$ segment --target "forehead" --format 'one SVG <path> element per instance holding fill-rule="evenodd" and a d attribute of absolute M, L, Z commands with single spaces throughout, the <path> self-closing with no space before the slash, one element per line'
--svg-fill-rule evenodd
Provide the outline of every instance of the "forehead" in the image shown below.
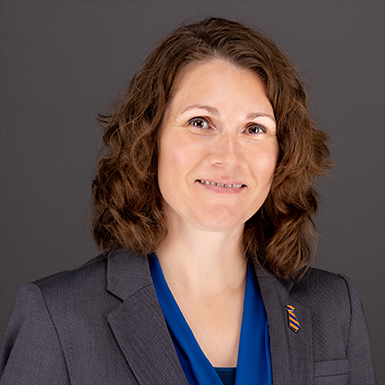
<path fill-rule="evenodd" d="M 224 106 L 232 104 L 237 104 L 245 108 L 253 108 L 260 107 L 272 111 L 271 105 L 267 97 L 265 84 L 262 80 L 256 73 L 249 69 L 240 67 L 233 64 L 226 60 L 220 59 L 213 59 L 202 61 L 194 62 L 186 66 L 180 73 L 175 81 L 174 91 L 168 106 L 174 112 L 185 105 L 194 102 L 207 105 L 216 104 Z"/>

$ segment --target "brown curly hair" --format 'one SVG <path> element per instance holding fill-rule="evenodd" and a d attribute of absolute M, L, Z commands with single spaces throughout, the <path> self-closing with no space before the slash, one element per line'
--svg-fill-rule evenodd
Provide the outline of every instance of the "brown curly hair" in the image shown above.
<path fill-rule="evenodd" d="M 267 95 L 273 107 L 277 124 L 277 137 L 280 151 L 277 166 L 269 195 L 260 210 L 245 223 L 243 242 L 245 254 L 250 258 L 256 258 L 260 264 L 271 271 L 281 279 L 288 280 L 297 277 L 305 271 L 312 259 L 317 234 L 312 219 L 317 210 L 317 195 L 314 185 L 315 177 L 326 174 L 330 166 L 326 134 L 318 129 L 310 117 L 304 87 L 292 65 L 272 41 L 257 30 L 237 22 L 219 18 L 209 18 L 199 22 L 181 26 L 164 38 L 151 52 L 124 92 L 120 96 L 111 115 L 98 117 L 105 129 L 103 137 L 105 155 L 98 161 L 97 172 L 92 186 L 93 196 L 93 232 L 96 243 L 103 250 L 122 248 L 145 255 L 155 250 L 166 237 L 167 229 L 162 207 L 162 198 L 157 181 L 158 135 L 164 113 L 175 91 L 176 79 L 188 64 L 217 58 L 226 60 L 242 68 L 247 68 L 255 72 L 265 84 Z"/>

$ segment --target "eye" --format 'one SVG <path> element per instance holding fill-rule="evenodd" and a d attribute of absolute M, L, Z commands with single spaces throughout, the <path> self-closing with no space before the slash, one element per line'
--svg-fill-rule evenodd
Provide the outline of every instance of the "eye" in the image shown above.
<path fill-rule="evenodd" d="M 202 129 L 208 129 L 210 126 L 209 122 L 205 119 L 201 117 L 195 117 L 189 120 L 189 125 L 191 125 L 197 128 Z"/>
<path fill-rule="evenodd" d="M 254 125 L 247 126 L 245 130 L 247 134 L 258 134 L 265 133 L 267 132 L 266 128 L 258 124 L 252 124 Z"/>

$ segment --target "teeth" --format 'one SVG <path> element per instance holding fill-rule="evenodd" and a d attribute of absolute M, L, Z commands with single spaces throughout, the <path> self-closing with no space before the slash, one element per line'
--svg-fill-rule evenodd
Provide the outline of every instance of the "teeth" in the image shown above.
<path fill-rule="evenodd" d="M 200 180 L 200 183 L 207 185 L 211 185 L 220 187 L 231 188 L 241 188 L 242 186 L 242 184 L 225 184 L 217 183 L 210 181 Z"/>

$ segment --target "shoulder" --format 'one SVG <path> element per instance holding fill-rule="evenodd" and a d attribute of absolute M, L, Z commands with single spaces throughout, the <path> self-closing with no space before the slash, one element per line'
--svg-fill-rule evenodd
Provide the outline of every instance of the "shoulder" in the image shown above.
<path fill-rule="evenodd" d="M 42 278 L 32 283 L 32 284 L 36 286 L 43 292 L 59 291 L 62 294 L 68 291 L 84 291 L 91 287 L 95 288 L 102 285 L 105 281 L 107 266 L 108 253 L 102 254 L 92 259 L 79 267 L 72 270 L 64 271 Z M 30 284 L 24 285 L 28 287 Z"/>
<path fill-rule="evenodd" d="M 331 311 L 350 313 L 351 301 L 359 301 L 358 292 L 354 284 L 351 279 L 345 276 L 314 268 L 312 268 L 298 283 L 294 284 L 290 292 L 290 296 L 314 309 L 320 309 L 324 307 Z"/>
<path fill-rule="evenodd" d="M 62 272 L 43 278 L 21 288 L 20 291 L 31 290 L 32 286 L 34 291 L 38 291 L 43 298 L 47 307 L 53 311 L 60 311 L 70 309 L 82 312 L 89 308 L 88 312 L 108 311 L 115 307 L 116 305 L 144 287 L 153 284 L 149 272 L 147 258 L 121 250 L 113 250 L 98 256 L 76 269 Z"/>
<path fill-rule="evenodd" d="M 105 256 L 99 256 L 86 264 L 74 270 L 61 272 L 21 286 L 18 290 L 12 312 L 6 328 L 0 354 L 0 374 L 5 383 L 18 383 L 24 383 L 21 378 L 28 379 L 28 383 L 44 383 L 40 381 L 42 374 L 51 379 L 49 383 L 69 383 L 68 373 L 61 343 L 69 337 L 65 331 L 66 325 L 84 325 L 85 315 L 90 314 L 94 319 L 99 302 L 90 298 L 101 297 L 98 288 L 103 286 L 103 274 L 106 270 Z M 44 341 L 44 349 L 41 342 Z"/>
<path fill-rule="evenodd" d="M 61 272 L 45 277 L 34 282 L 22 285 L 19 289 L 17 294 L 13 312 L 19 314 L 18 321 L 34 318 L 38 314 L 48 314 L 47 320 L 59 324 L 66 321 L 78 319 L 83 314 L 94 314 L 107 312 L 118 304 L 120 300 L 108 293 L 106 289 L 107 285 L 106 280 L 108 255 L 103 254 L 91 260 L 85 264 L 75 269 Z"/>
<path fill-rule="evenodd" d="M 315 268 L 311 268 L 300 281 L 294 284 L 292 289 L 296 292 L 310 293 L 313 292 L 319 292 L 327 294 L 336 290 L 346 290 L 349 285 L 354 285 L 352 281 L 346 276 Z"/>
<path fill-rule="evenodd" d="M 310 310 L 312 315 L 314 331 L 314 342 L 319 346 L 323 346 L 329 335 L 334 336 L 333 346 L 341 345 L 346 347 L 351 337 L 353 329 L 366 333 L 366 323 L 359 295 L 356 287 L 350 278 L 340 274 L 336 274 L 313 268 L 302 280 L 293 286 L 290 292 L 290 297 Z"/>

